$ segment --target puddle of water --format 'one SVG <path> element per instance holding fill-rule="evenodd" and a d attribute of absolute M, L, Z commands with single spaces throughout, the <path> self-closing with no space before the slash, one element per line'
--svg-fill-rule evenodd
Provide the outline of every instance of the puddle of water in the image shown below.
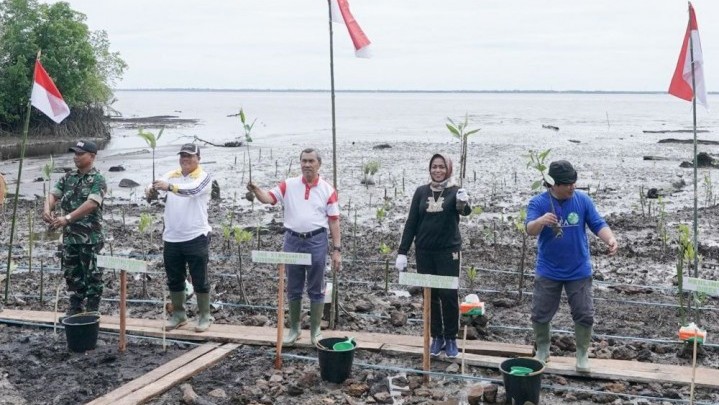
<path fill-rule="evenodd" d="M 398 297 L 410 297 L 410 295 L 409 291 L 403 290 L 389 290 L 390 293 Z"/>

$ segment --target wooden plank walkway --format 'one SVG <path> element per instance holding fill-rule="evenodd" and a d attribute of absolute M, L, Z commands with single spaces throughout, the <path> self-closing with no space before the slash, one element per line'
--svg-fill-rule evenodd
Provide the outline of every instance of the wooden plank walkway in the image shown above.
<path fill-rule="evenodd" d="M 199 334 L 194 331 L 193 319 L 187 325 L 177 330 L 168 331 L 166 335 L 168 339 L 174 339 L 196 341 L 210 341 L 272 346 L 276 344 L 277 330 L 273 327 L 255 327 L 239 325 L 215 324 L 206 332 Z M 422 336 L 411 336 L 335 330 L 323 330 L 323 337 L 341 337 L 350 336 L 354 337 L 360 349 L 379 351 L 385 344 L 394 344 L 418 347 L 422 347 L 423 341 Z M 467 341 L 467 352 L 472 353 L 511 357 L 524 356 L 532 356 L 532 350 L 531 346 L 504 343 L 480 341 Z M 157 320 L 126 318 L 126 329 L 128 334 L 156 337 L 162 337 L 162 326 L 165 321 Z M 0 322 L 4 319 L 18 321 L 26 321 L 40 323 L 52 323 L 54 318 L 53 312 L 15 310 L 5 309 L 0 315 Z M 119 332 L 119 317 L 102 316 L 100 322 L 100 330 Z M 302 338 L 298 340 L 296 346 L 303 347 L 312 347 L 309 337 L 309 331 L 303 329 Z"/>
<path fill-rule="evenodd" d="M 143 375 L 111 392 L 100 397 L 87 404 L 90 405 L 128 405 L 141 404 L 163 393 L 179 383 L 190 378 L 215 364 L 239 346 L 238 344 L 205 343 L 193 350 Z"/>
<path fill-rule="evenodd" d="M 545 373 L 576 377 L 576 376 L 614 381 L 621 380 L 647 383 L 647 382 L 691 384 L 691 368 L 687 366 L 668 365 L 633 361 L 590 359 L 592 370 L 591 374 L 579 374 L 574 370 L 575 361 L 573 357 L 551 357 Z M 241 344 L 274 346 L 276 337 L 276 328 L 214 324 L 209 331 L 199 334 L 189 330 L 182 329 L 167 332 L 167 337 L 171 339 L 202 341 L 229 342 Z M 358 348 L 361 349 L 400 354 L 422 355 L 422 337 L 361 332 L 336 331 L 324 330 L 323 337 L 336 337 L 353 336 L 357 340 Z M 498 369 L 500 363 L 508 357 L 532 356 L 531 346 L 479 341 L 467 341 L 466 364 L 476 366 Z M 6 309 L 0 313 L 0 320 L 19 321 L 51 324 L 53 320 L 53 312 L 22 311 Z M 158 337 L 162 336 L 161 325 L 165 321 L 127 318 L 127 332 L 131 334 Z M 719 389 L 719 370 L 699 367 L 696 373 L 696 385 Z M 119 318 L 102 316 L 100 326 L 102 330 L 117 332 L 119 328 Z M 304 338 L 298 340 L 298 346 L 311 347 L 307 331 L 303 331 Z"/>

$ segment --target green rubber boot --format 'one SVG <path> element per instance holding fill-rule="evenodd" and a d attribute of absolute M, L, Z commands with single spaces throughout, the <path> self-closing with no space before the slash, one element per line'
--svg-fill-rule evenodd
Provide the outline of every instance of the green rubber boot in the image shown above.
<path fill-rule="evenodd" d="M 195 332 L 203 332 L 207 331 L 214 321 L 214 319 L 210 313 L 210 293 L 196 293 L 198 308 L 199 315 L 197 324 L 195 328 Z"/>
<path fill-rule="evenodd" d="M 301 314 L 301 300 L 294 300 L 289 302 L 289 320 L 290 328 L 285 335 L 283 339 L 283 345 L 289 346 L 293 346 L 299 338 L 301 334 L 301 322 L 300 318 Z"/>
<path fill-rule="evenodd" d="M 585 326 L 575 323 L 576 356 L 576 371 L 582 373 L 588 373 L 592 370 L 590 370 L 588 354 L 589 347 L 591 343 L 592 331 L 592 326 Z"/>
<path fill-rule="evenodd" d="M 311 303 L 310 314 L 311 332 L 311 344 L 315 345 L 322 339 L 321 332 L 321 322 L 323 314 L 324 302 L 319 302 L 317 303 Z"/>
<path fill-rule="evenodd" d="M 536 352 L 534 358 L 543 362 L 543 363 L 547 363 L 549 361 L 550 353 L 551 336 L 550 333 L 550 323 L 536 323 L 536 322 L 532 324 L 535 336 L 536 348 Z"/>
<path fill-rule="evenodd" d="M 172 316 L 168 322 L 165 327 L 166 330 L 171 330 L 179 328 L 187 323 L 187 318 L 186 313 L 184 308 L 185 300 L 185 291 L 180 291 L 178 292 L 170 292 L 170 295 L 173 308 Z"/>

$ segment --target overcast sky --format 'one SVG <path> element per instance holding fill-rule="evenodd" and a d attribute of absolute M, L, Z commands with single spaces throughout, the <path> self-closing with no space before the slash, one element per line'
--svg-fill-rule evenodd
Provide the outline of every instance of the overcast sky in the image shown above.
<path fill-rule="evenodd" d="M 357 59 L 345 26 L 334 24 L 336 89 L 519 90 L 545 90 L 666 91 L 675 67 L 689 16 L 685 0 L 350 0 L 351 10 L 372 43 L 373 59 Z M 107 31 L 114 51 L 118 51 L 130 67 L 117 88 L 329 89 L 329 43 L 326 0 L 70 0 L 71 7 L 85 14 L 90 29 Z M 694 0 L 704 56 L 707 90 L 719 92 L 719 0 Z"/>

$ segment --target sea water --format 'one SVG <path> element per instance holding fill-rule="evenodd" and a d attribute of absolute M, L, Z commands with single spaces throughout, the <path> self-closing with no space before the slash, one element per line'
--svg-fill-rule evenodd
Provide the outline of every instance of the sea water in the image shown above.
<path fill-rule="evenodd" d="M 542 125 L 558 127 L 562 135 L 580 141 L 610 134 L 625 136 L 639 136 L 644 131 L 692 129 L 691 103 L 666 94 L 522 93 L 430 93 L 340 92 L 336 95 L 336 142 L 368 141 L 375 142 L 395 141 L 438 142 L 453 141 L 445 125 L 448 117 L 460 122 L 467 116 L 470 128 L 482 128 L 478 134 L 470 138 L 471 142 L 515 143 L 553 135 L 554 131 Z M 295 92 L 195 91 L 116 91 L 116 100 L 112 107 L 124 117 L 140 117 L 167 115 L 199 120 L 197 125 L 166 129 L 158 145 L 169 145 L 190 142 L 196 137 L 219 143 L 245 138 L 239 118 L 235 116 L 242 107 L 250 122 L 256 120 L 253 130 L 254 145 L 293 144 L 330 148 L 332 139 L 331 95 L 327 92 Z M 145 141 L 135 136 L 137 129 L 115 129 L 109 148 L 143 148 Z M 697 111 L 699 128 L 716 132 L 719 128 L 719 119 L 700 106 Z M 719 99 L 713 94 L 708 97 L 710 105 Z"/>

